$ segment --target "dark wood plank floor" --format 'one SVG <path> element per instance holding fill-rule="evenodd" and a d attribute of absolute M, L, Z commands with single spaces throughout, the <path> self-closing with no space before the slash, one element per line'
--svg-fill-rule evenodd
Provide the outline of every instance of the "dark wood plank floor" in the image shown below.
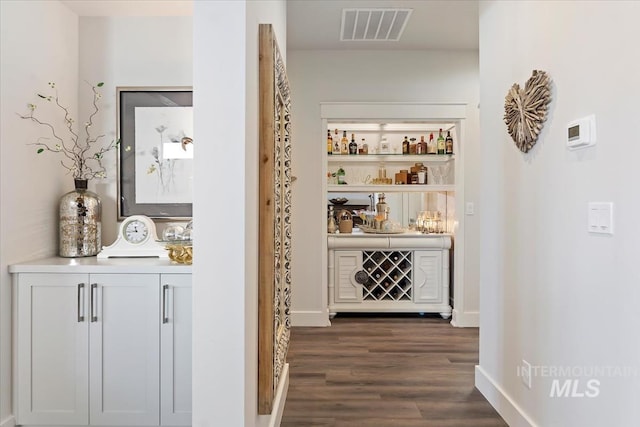
<path fill-rule="evenodd" d="M 288 359 L 290 366 L 290 383 L 281 427 L 427 427 L 478 427 L 507 425 L 474 386 L 474 366 L 478 361 L 478 328 L 455 328 L 439 317 L 397 316 L 372 317 L 351 316 L 333 318 L 331 328 L 293 328 Z"/>

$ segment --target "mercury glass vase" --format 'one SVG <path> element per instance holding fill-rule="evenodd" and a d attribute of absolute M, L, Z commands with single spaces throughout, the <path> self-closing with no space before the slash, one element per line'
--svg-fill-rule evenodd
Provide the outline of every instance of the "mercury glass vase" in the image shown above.
<path fill-rule="evenodd" d="M 97 194 L 87 190 L 87 180 L 75 179 L 75 189 L 61 197 L 59 208 L 59 256 L 64 257 L 85 257 L 97 255 L 101 248 L 101 202 Z"/>

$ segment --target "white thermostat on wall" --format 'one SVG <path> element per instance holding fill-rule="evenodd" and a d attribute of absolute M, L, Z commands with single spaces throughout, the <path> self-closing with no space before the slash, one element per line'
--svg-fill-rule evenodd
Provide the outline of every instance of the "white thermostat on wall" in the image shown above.
<path fill-rule="evenodd" d="M 596 141 L 596 130 L 595 115 L 591 115 L 571 122 L 567 125 L 567 148 L 571 150 L 580 149 L 595 145 Z"/>

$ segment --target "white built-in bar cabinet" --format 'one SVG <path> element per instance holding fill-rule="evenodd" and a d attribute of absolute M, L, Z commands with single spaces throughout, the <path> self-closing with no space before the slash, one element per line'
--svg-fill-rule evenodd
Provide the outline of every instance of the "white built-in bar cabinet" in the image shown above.
<path fill-rule="evenodd" d="M 9 266 L 14 286 L 15 353 L 14 364 L 14 403 L 17 425 L 38 426 L 66 425 L 71 426 L 191 426 L 191 266 L 173 264 L 167 259 L 99 259 L 90 258 L 51 258 Z"/>
<path fill-rule="evenodd" d="M 388 233 L 378 230 L 364 232 L 356 226 L 352 233 L 329 233 L 326 221 L 322 226 L 325 231 L 326 294 L 329 317 L 341 312 L 398 312 L 439 313 L 444 319 L 453 315 L 455 325 L 456 307 L 463 308 L 464 225 L 463 208 L 464 192 L 462 163 L 466 104 L 390 103 L 321 103 L 323 138 L 329 130 L 333 138 L 337 128 L 340 139 L 345 131 L 349 141 L 353 135 L 358 147 L 357 154 L 328 154 L 328 144 L 324 144 L 324 173 L 327 179 L 323 184 L 324 205 L 338 217 L 342 210 L 364 209 L 373 211 L 383 192 L 390 210 L 389 218 L 397 227 Z M 408 139 L 412 145 L 424 138 L 427 143 L 432 133 L 437 140 L 441 130 L 453 138 L 453 152 L 442 154 L 423 154 L 420 149 L 403 154 L 403 140 Z M 437 232 L 425 233 L 415 225 L 426 212 L 438 215 L 442 225 Z M 427 168 L 426 183 L 408 183 L 401 172 L 421 165 Z M 348 199 L 345 205 L 333 203 L 331 199 Z"/>

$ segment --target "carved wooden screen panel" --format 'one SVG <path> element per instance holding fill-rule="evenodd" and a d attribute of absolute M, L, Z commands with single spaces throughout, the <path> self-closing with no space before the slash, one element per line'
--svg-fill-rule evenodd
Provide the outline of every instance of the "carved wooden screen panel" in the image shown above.
<path fill-rule="evenodd" d="M 273 402 L 284 366 L 289 343 L 290 330 L 291 276 L 291 190 L 290 91 L 285 69 L 271 24 L 259 24 L 259 51 L 260 117 L 259 178 L 259 281 L 258 410 L 260 414 L 271 414 Z"/>

